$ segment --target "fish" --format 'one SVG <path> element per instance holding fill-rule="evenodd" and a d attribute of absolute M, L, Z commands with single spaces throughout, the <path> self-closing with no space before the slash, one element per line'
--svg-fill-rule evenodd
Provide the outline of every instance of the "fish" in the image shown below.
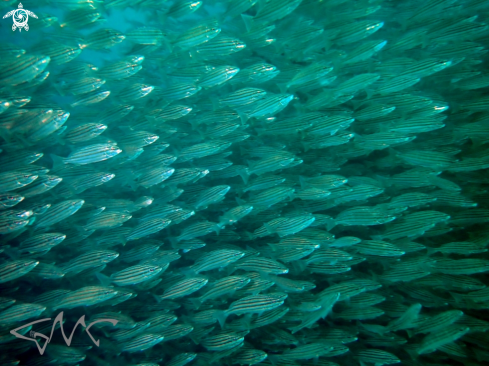
<path fill-rule="evenodd" d="M 245 253 L 235 250 L 229 250 L 223 249 L 209 252 L 205 255 L 196 260 L 194 265 L 190 267 L 190 270 L 195 273 L 198 273 L 211 270 L 218 268 L 222 268 L 227 266 L 237 261 L 243 257 Z"/>
<path fill-rule="evenodd" d="M 67 309 L 71 309 L 80 306 L 87 306 L 94 305 L 101 302 L 112 298 L 117 295 L 118 292 L 114 289 L 109 287 L 95 286 L 87 286 L 81 288 L 77 290 L 71 291 L 64 296 L 60 298 L 58 303 L 53 306 L 52 310 L 56 310 L 62 308 Z"/>
<path fill-rule="evenodd" d="M 30 33 L 7 30 L 0 45 L 0 284 L 0 319 L 6 331 L 62 313 L 67 323 L 112 320 L 93 324 L 91 339 L 70 338 L 71 345 L 46 343 L 47 358 L 77 365 L 85 360 L 104 365 L 117 358 L 120 363 L 154 365 L 262 364 L 266 365 L 417 364 L 450 358 L 455 364 L 478 364 L 487 358 L 486 329 L 488 246 L 489 196 L 486 191 L 489 154 L 486 138 L 489 124 L 485 37 L 489 29 L 484 1 L 353 2 L 348 0 L 140 1 L 49 0 L 41 9 L 28 5 Z M 0 339 L 4 365 L 27 359 L 35 365 L 47 362 L 29 348 L 28 342 L 7 331 Z M 17 329 L 18 335 L 49 334 L 48 322 Z M 5 3 L 1 7 L 12 16 L 18 6 Z"/>
<path fill-rule="evenodd" d="M 166 289 L 163 295 L 158 297 L 158 300 L 171 299 L 177 298 L 189 295 L 197 291 L 203 287 L 208 283 L 208 279 L 203 277 L 193 277 L 180 281 Z"/>

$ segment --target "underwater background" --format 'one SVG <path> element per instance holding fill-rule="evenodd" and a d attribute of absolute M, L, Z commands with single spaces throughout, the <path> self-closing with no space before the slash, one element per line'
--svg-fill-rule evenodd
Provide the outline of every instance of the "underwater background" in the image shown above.
<path fill-rule="evenodd" d="M 167 365 L 376 366 L 396 364 L 416 366 L 489 364 L 489 229 L 489 149 L 488 0 L 32 0 L 22 3 L 3 0 L 0 4 L 0 246 L 0 365 Z"/>

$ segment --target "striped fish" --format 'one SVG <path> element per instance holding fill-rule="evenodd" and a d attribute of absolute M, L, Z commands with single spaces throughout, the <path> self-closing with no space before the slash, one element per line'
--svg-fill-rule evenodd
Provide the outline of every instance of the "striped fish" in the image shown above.
<path fill-rule="evenodd" d="M 2 310 L 13 305 L 16 301 L 17 300 L 5 297 L 0 297 L 0 310 Z"/>
<path fill-rule="evenodd" d="M 47 348 L 46 350 L 49 356 L 55 359 L 62 359 L 71 364 L 76 364 L 85 360 L 86 354 L 80 349 L 74 347 L 70 347 L 63 345 L 54 345 L 54 344 Z"/>
<path fill-rule="evenodd" d="M 231 55 L 236 52 L 238 52 L 246 48 L 246 44 L 242 41 L 236 38 L 228 37 L 222 35 L 216 38 L 197 47 L 195 51 L 196 55 L 199 55 L 204 58 L 213 58 L 217 56 L 225 57 Z"/>
<path fill-rule="evenodd" d="M 333 348 L 331 345 L 324 343 L 311 343 L 309 344 L 301 345 L 293 349 L 287 350 L 280 355 L 278 359 L 289 360 L 305 360 L 319 357 L 327 355 Z"/>
<path fill-rule="evenodd" d="M 385 312 L 381 309 L 371 306 L 369 307 L 359 308 L 361 309 L 355 308 L 347 309 L 338 313 L 333 316 L 337 318 L 343 319 L 349 321 L 354 321 L 369 320 L 377 318 L 383 315 Z"/>
<path fill-rule="evenodd" d="M 208 221 L 200 221 L 186 227 L 176 239 L 177 243 L 183 240 L 189 240 L 194 239 L 198 237 L 203 236 L 215 231 L 219 230 L 218 224 Z"/>
<path fill-rule="evenodd" d="M 50 308 L 54 306 L 58 301 L 72 291 L 69 290 L 59 289 L 56 290 L 53 290 L 45 292 L 35 297 L 36 303 L 42 304 L 48 308 Z"/>
<path fill-rule="evenodd" d="M 225 195 L 232 188 L 227 185 L 220 185 L 205 190 L 197 196 L 196 201 L 195 208 L 198 209 L 203 207 L 207 207 L 209 204 L 216 203 L 224 199 Z"/>
<path fill-rule="evenodd" d="M 232 292 L 245 286 L 250 282 L 250 278 L 243 276 L 229 276 L 221 279 L 211 284 L 212 287 L 204 294 L 200 298 L 194 299 L 194 303 L 199 306 L 207 300 L 213 299 Z"/>
<path fill-rule="evenodd" d="M 171 222 L 171 220 L 165 219 L 161 219 L 157 219 L 145 220 L 140 224 L 134 228 L 131 232 L 126 238 L 127 241 L 137 240 L 137 239 L 154 234 L 162 230 L 168 226 Z"/>
<path fill-rule="evenodd" d="M 213 69 L 205 74 L 201 79 L 198 84 L 201 87 L 213 87 L 221 84 L 233 78 L 240 70 L 238 67 L 228 66 L 230 65 L 221 66 L 213 67 Z"/>
<path fill-rule="evenodd" d="M 198 158 L 201 158 L 212 155 L 224 150 L 232 144 L 225 142 L 219 142 L 215 141 L 213 142 L 206 142 L 187 147 L 181 150 L 178 156 L 178 161 L 182 162 Z"/>
<path fill-rule="evenodd" d="M 270 310 L 258 315 L 257 317 L 253 319 L 250 325 L 250 329 L 262 327 L 273 323 L 284 317 L 288 313 L 290 309 L 282 307 L 278 307 L 275 309 Z"/>
<path fill-rule="evenodd" d="M 20 259 L 14 261 L 6 262 L 0 265 L 0 283 L 4 283 L 18 278 L 28 273 L 34 269 L 39 263 L 39 261 L 28 259 Z"/>
<path fill-rule="evenodd" d="M 469 275 L 489 271 L 489 260 L 478 258 L 459 259 L 457 260 L 446 258 L 441 258 L 432 266 L 434 270 L 439 273 L 451 275 Z"/>
<path fill-rule="evenodd" d="M 166 363 L 166 366 L 183 366 L 191 362 L 197 357 L 197 353 L 185 352 L 187 353 L 181 353 L 175 356 Z"/>
<path fill-rule="evenodd" d="M 162 329 L 166 328 L 176 321 L 178 317 L 172 314 L 159 314 L 161 315 L 156 315 L 147 319 L 145 321 L 151 325 L 147 328 L 148 332 L 153 333 L 157 333 Z"/>
<path fill-rule="evenodd" d="M 131 353 L 136 352 L 140 352 L 151 348 L 157 344 L 163 341 L 164 337 L 158 334 L 144 334 L 126 342 L 120 345 L 121 352 L 126 352 Z"/>
<path fill-rule="evenodd" d="M 234 333 L 230 333 L 226 332 L 227 333 L 222 333 L 212 336 L 207 337 L 203 339 L 201 343 L 207 350 L 212 351 L 224 351 L 233 348 L 244 342 L 244 337 L 240 335 Z"/>
<path fill-rule="evenodd" d="M 26 173 L 22 173 L 13 171 L 6 172 L 0 173 L 0 192 L 6 192 L 21 188 L 30 184 L 35 181 L 38 177 L 38 175 L 34 175 Z"/>
<path fill-rule="evenodd" d="M 243 349 L 245 350 L 241 351 L 234 356 L 233 357 L 233 362 L 242 365 L 252 365 L 260 363 L 268 357 L 267 353 L 261 350 L 253 349 Z"/>
<path fill-rule="evenodd" d="M 192 332 L 194 328 L 193 326 L 186 324 L 177 324 L 175 325 L 171 325 L 159 331 L 158 334 L 165 338 L 163 339 L 166 341 L 174 340 L 185 336 Z"/>
<path fill-rule="evenodd" d="M 279 261 L 286 263 L 290 262 L 297 261 L 307 256 L 315 250 L 310 248 L 300 249 L 302 248 L 294 249 L 296 248 L 288 249 L 289 248 L 282 249 L 278 249 L 278 250 L 272 247 L 272 250 L 275 249 L 275 253 L 270 255 Z"/>
<path fill-rule="evenodd" d="M 109 250 L 91 250 L 93 251 L 86 252 L 77 257 L 76 257 L 63 266 L 61 267 L 65 273 L 78 273 L 88 268 L 98 267 L 103 264 L 106 264 L 114 260 L 119 257 L 119 253 Z"/>
<path fill-rule="evenodd" d="M 276 285 L 284 291 L 288 293 L 292 292 L 293 293 L 313 290 L 317 286 L 313 283 L 308 281 L 300 280 L 296 280 L 279 276 L 269 276 L 274 281 Z"/>
<path fill-rule="evenodd" d="M 175 299 L 181 297 L 187 296 L 197 291 L 203 287 L 208 283 L 208 279 L 203 277 L 194 277 L 182 280 L 171 286 L 165 290 L 163 295 L 156 296 L 159 301 L 166 299 Z"/>
<path fill-rule="evenodd" d="M 274 187 L 261 192 L 250 199 L 247 203 L 253 206 L 260 207 L 264 207 L 266 208 L 276 204 L 282 201 L 292 198 L 293 194 L 295 190 L 292 188 L 280 186 L 278 187 Z"/>
<path fill-rule="evenodd" d="M 316 263 L 317 262 L 307 265 L 306 269 L 312 273 L 332 274 L 336 274 L 343 273 L 350 271 L 351 267 L 347 264 L 344 262 L 334 263 L 318 262 Z"/>
<path fill-rule="evenodd" d="M 198 273 L 224 267 L 239 260 L 244 256 L 243 252 L 236 250 L 223 249 L 221 250 L 216 250 L 209 252 L 198 259 L 190 268 L 193 272 Z"/>
<path fill-rule="evenodd" d="M 64 136 L 64 139 L 71 143 L 76 143 L 86 141 L 96 137 L 101 134 L 107 129 L 106 125 L 99 123 L 88 123 L 76 127 L 67 132 Z M 99 79 L 97 79 L 101 82 L 100 87 L 106 81 Z M 87 81 L 89 80 L 83 79 L 79 81 Z M 93 77 L 88 79 L 94 79 Z M 73 93 L 73 90 L 69 91 Z"/>
<path fill-rule="evenodd" d="M 223 325 L 227 316 L 231 314 L 247 314 L 260 313 L 271 310 L 275 309 L 283 304 L 287 296 L 286 294 L 277 294 L 279 295 L 269 294 L 263 295 L 252 295 L 235 301 L 230 305 L 228 309 L 218 316 L 221 326 Z"/>
<path fill-rule="evenodd" d="M 318 262 L 327 262 L 334 263 L 340 261 L 346 261 L 352 259 L 352 256 L 348 253 L 341 250 L 335 249 L 321 249 L 317 251 L 307 259 L 304 261 L 308 264 Z"/>
<path fill-rule="evenodd" d="M 123 151 L 115 145 L 111 144 L 94 144 L 78 149 L 70 154 L 67 158 L 63 159 L 64 164 L 73 164 L 82 165 L 89 164 L 106 160 L 111 158 L 121 153 Z"/>
<path fill-rule="evenodd" d="M 51 264 L 44 263 L 40 263 L 27 274 L 32 277 L 38 277 L 44 279 L 59 279 L 64 277 L 66 273 L 63 269 L 55 265 Z M 99 271 L 103 269 L 104 265 L 94 268 L 95 271 L 99 270 Z"/>
<path fill-rule="evenodd" d="M 46 310 L 46 307 L 42 305 L 26 303 L 22 304 L 14 305 L 4 311 L 0 312 L 0 324 L 4 325 L 21 322 L 28 319 L 33 318 L 38 316 Z"/>
<path fill-rule="evenodd" d="M 127 341 L 134 338 L 138 335 L 145 331 L 149 326 L 150 324 L 147 322 L 137 322 L 133 328 L 116 330 L 115 332 L 111 333 L 111 338 L 115 340 L 115 341 L 122 342 Z"/>
<path fill-rule="evenodd" d="M 265 90 L 257 88 L 253 88 L 249 87 L 251 88 L 246 88 L 240 89 L 219 100 L 219 103 L 225 105 L 232 107 L 234 106 L 237 107 L 255 102 L 261 99 L 266 96 L 267 92 Z"/>
<path fill-rule="evenodd" d="M 218 321 L 217 316 L 220 310 L 214 309 L 208 309 L 210 310 L 205 310 L 192 314 L 194 315 L 190 318 L 192 323 L 201 326 L 211 325 L 217 322 Z"/>
<path fill-rule="evenodd" d="M 177 38 L 173 44 L 173 46 L 177 47 L 184 50 L 197 46 L 201 44 L 209 41 L 216 37 L 221 31 L 216 21 L 211 21 L 197 26 L 190 29 L 183 33 Z"/>
<path fill-rule="evenodd" d="M 318 296 L 321 298 L 334 294 L 339 293 L 338 301 L 342 301 L 348 299 L 353 296 L 357 295 L 367 290 L 365 286 L 366 285 L 354 283 L 351 281 L 347 282 L 342 282 L 338 284 L 332 285 L 319 293 Z"/>
<path fill-rule="evenodd" d="M 21 242 L 17 249 L 18 253 L 22 255 L 23 254 L 41 253 L 46 252 L 62 242 L 66 237 L 66 235 L 59 233 L 47 233 L 33 236 Z"/>
<path fill-rule="evenodd" d="M 123 286 L 134 285 L 152 279 L 157 276 L 162 272 L 163 268 L 158 266 L 146 264 L 137 264 L 139 265 L 132 266 L 118 272 L 114 273 L 110 276 L 110 281 L 119 286 Z"/>
<path fill-rule="evenodd" d="M 126 211 L 119 211 L 121 212 L 113 211 L 103 212 L 91 218 L 84 227 L 85 230 L 95 230 L 108 229 L 115 228 L 121 226 L 125 222 L 131 219 L 133 217 Z"/>
<path fill-rule="evenodd" d="M 247 271 L 257 271 L 262 273 L 271 274 L 285 274 L 289 272 L 288 268 L 282 264 L 274 260 L 268 258 L 262 257 L 252 257 L 250 258 L 246 258 L 240 261 L 236 265 L 236 269 L 241 269 Z"/>
<path fill-rule="evenodd" d="M 117 295 L 118 291 L 113 288 L 108 287 L 94 286 L 87 286 L 71 292 L 62 297 L 59 301 L 51 310 L 56 310 L 61 308 L 70 309 L 80 306 L 91 306 L 96 304 L 110 299 Z"/>
<path fill-rule="evenodd" d="M 175 169 L 170 167 L 158 167 L 154 168 L 147 168 L 138 172 L 137 185 L 145 188 L 149 188 L 153 186 L 161 183 L 166 180 L 174 174 Z"/>
<path fill-rule="evenodd" d="M 301 215 L 303 216 L 298 216 L 289 218 L 281 217 L 273 220 L 267 223 L 262 227 L 266 229 L 265 235 L 261 233 L 262 228 L 255 230 L 256 235 L 264 236 L 269 235 L 275 233 L 282 237 L 295 234 L 301 231 L 311 225 L 315 221 L 315 217 L 306 215 Z"/>
<path fill-rule="evenodd" d="M 419 319 L 415 324 L 414 334 L 425 333 L 434 333 L 439 331 L 445 328 L 458 321 L 464 314 L 461 310 L 449 310 L 444 312 L 443 312 L 425 319 Z"/>
<path fill-rule="evenodd" d="M 383 296 L 377 294 L 367 293 L 363 293 L 349 299 L 348 307 L 361 308 L 376 305 L 386 300 L 387 299 Z"/>
<path fill-rule="evenodd" d="M 386 351 L 381 350 L 377 349 L 366 349 L 356 353 L 356 358 L 360 361 L 369 363 L 373 363 L 377 365 L 385 365 L 398 363 L 402 362 L 393 354 Z"/>
<path fill-rule="evenodd" d="M 353 236 L 344 236 L 340 238 L 338 238 L 332 243 L 329 246 L 338 248 L 349 247 L 357 244 L 361 242 L 362 240 Z"/>
<path fill-rule="evenodd" d="M 432 333 L 425 337 L 417 350 L 417 354 L 426 354 L 431 353 L 435 351 L 442 346 L 453 342 L 460 338 L 469 332 L 470 328 L 464 326 L 456 325 L 452 325 L 439 330 L 438 332 Z"/>
<path fill-rule="evenodd" d="M 25 193 L 23 196 L 19 194 L 0 193 L 0 210 L 2 210 L 13 207 L 19 203 L 25 198 Z"/>
<path fill-rule="evenodd" d="M 335 219 L 336 224 L 349 225 L 355 225 L 368 226 L 384 224 L 394 220 L 395 216 L 381 210 L 376 209 L 372 207 L 355 207 L 346 210 L 340 213 Z M 328 227 L 328 231 L 329 229 L 332 227 Z"/>
<path fill-rule="evenodd" d="M 113 329 L 132 329 L 136 326 L 136 322 L 129 316 L 121 313 L 115 312 L 102 312 L 104 313 L 99 313 L 90 317 L 90 323 L 102 319 L 108 319 L 117 320 L 117 324 L 114 325 L 110 324 Z M 107 327 L 110 323 L 103 322 L 101 323 L 93 325 L 100 328 Z"/>
<path fill-rule="evenodd" d="M 36 228 L 41 228 L 51 226 L 63 220 L 77 212 L 84 204 L 86 202 L 83 200 L 67 200 L 52 206 L 47 213 L 40 218 L 36 223 Z"/>
<path fill-rule="evenodd" d="M 356 244 L 353 248 L 362 254 L 379 256 L 386 257 L 392 257 L 401 256 L 405 254 L 405 252 L 401 250 L 394 244 L 383 241 L 377 240 L 365 240 L 360 243 Z"/>

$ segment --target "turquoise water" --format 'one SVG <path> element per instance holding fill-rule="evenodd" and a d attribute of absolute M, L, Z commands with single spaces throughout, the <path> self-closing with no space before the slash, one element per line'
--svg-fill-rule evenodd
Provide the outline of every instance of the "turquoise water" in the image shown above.
<path fill-rule="evenodd" d="M 484 365 L 487 361 L 489 238 L 485 225 L 489 220 L 487 186 L 489 119 L 487 52 L 489 0 L 388 1 L 300 0 L 277 1 L 48 0 L 25 3 L 3 1 L 0 8 L 6 16 L 0 23 L 0 355 L 1 365 L 317 365 Z"/>

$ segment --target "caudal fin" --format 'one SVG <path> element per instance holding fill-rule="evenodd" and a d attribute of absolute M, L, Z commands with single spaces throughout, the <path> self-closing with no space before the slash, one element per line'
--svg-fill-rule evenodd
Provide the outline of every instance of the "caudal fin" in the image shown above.
<path fill-rule="evenodd" d="M 218 311 L 215 313 L 215 317 L 216 317 L 222 329 L 225 327 L 225 322 L 229 314 L 225 310 L 223 311 Z"/>
<path fill-rule="evenodd" d="M 111 282 L 111 281 L 110 277 L 107 276 L 100 273 L 97 273 L 95 274 L 97 278 L 101 283 L 104 286 L 109 286 Z"/>

